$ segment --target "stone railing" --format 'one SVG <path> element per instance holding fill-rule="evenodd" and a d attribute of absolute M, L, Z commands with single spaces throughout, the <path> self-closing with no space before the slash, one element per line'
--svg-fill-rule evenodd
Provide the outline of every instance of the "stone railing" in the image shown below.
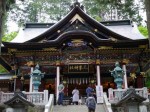
<path fill-rule="evenodd" d="M 45 111 L 43 112 L 53 112 L 54 100 L 54 95 L 52 94 L 50 94 L 50 97 L 48 102 L 45 106 Z"/>
<path fill-rule="evenodd" d="M 148 93 L 148 98 L 150 102 L 150 93 Z"/>
<path fill-rule="evenodd" d="M 115 89 L 109 88 L 108 92 L 109 94 L 108 98 L 109 96 L 109 102 L 113 103 L 117 102 L 121 100 L 123 93 L 128 89 Z M 148 92 L 146 87 L 142 87 L 144 88 L 138 88 L 134 90 L 136 90 L 136 94 L 137 94 L 145 98 L 148 98 Z"/>
<path fill-rule="evenodd" d="M 27 101 L 31 102 L 36 105 L 44 105 L 48 103 L 48 90 L 44 90 L 44 92 L 24 92 L 23 90 L 23 92 L 25 95 L 27 99 Z M 12 97 L 13 99 L 14 93 L 8 93 L 0 92 L 0 103 L 6 102 L 7 101 L 11 99 Z"/>
<path fill-rule="evenodd" d="M 106 93 L 104 91 L 103 96 L 104 100 L 104 104 L 105 112 L 113 112 L 111 106 L 111 105 L 108 101 L 108 99 Z"/>

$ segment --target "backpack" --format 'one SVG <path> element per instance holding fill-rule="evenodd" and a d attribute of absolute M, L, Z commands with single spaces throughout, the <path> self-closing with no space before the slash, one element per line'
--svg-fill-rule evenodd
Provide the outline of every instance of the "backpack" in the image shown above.
<path fill-rule="evenodd" d="M 94 98 L 90 98 L 89 100 L 88 98 L 88 106 L 87 104 L 88 108 L 95 109 L 96 107 L 95 99 Z"/>

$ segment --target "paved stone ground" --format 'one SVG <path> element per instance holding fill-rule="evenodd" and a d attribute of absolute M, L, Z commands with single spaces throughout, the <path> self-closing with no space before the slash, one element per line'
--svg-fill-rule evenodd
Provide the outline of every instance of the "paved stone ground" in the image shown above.
<path fill-rule="evenodd" d="M 55 107 L 54 105 L 54 112 L 88 112 L 88 110 L 86 106 L 87 105 L 70 105 L 64 106 L 60 105 L 56 105 Z M 103 105 L 104 104 L 98 104 L 96 107 L 96 111 L 94 112 L 105 112 Z"/>

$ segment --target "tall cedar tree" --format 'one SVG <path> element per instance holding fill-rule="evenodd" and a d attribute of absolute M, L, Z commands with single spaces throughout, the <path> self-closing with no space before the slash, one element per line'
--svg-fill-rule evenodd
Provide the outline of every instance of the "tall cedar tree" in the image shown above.
<path fill-rule="evenodd" d="M 6 12 L 9 8 L 10 5 L 16 2 L 14 1 L 16 0 L 0 0 L 0 55 L 1 53 L 1 48 L 2 38 L 3 32 L 4 20 Z"/>
<path fill-rule="evenodd" d="M 147 25 L 149 36 L 149 49 L 150 47 L 150 0 L 145 0 L 145 4 L 147 16 Z"/>
<path fill-rule="evenodd" d="M 23 23 L 30 22 L 40 22 L 44 23 L 49 22 L 55 22 L 61 19 L 69 12 L 71 3 L 72 0 L 29 0 L 24 0 L 24 2 L 21 2 L 12 6 L 13 7 L 9 14 L 10 18 L 14 21 L 18 23 L 19 26 L 23 25 Z M 25 7 L 22 7 L 23 6 Z"/>
<path fill-rule="evenodd" d="M 83 3 L 86 8 L 87 13 L 96 19 L 96 18 L 100 18 L 100 20 L 105 21 L 110 20 L 127 19 L 131 19 L 139 24 L 142 20 L 142 19 L 138 12 L 139 8 L 139 6 L 135 4 L 134 0 L 123 0 L 125 1 L 121 0 L 84 0 Z"/>

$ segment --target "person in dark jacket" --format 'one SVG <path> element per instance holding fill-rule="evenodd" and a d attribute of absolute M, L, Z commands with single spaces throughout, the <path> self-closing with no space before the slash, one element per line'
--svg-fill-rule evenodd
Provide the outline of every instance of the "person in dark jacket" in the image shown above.
<path fill-rule="evenodd" d="M 96 101 L 92 94 L 89 94 L 89 96 L 86 100 L 86 105 L 88 108 L 88 112 L 95 112 L 96 106 Z"/>
<path fill-rule="evenodd" d="M 94 90 L 92 90 L 94 89 L 90 87 L 90 85 L 86 88 L 86 93 L 88 98 L 90 93 L 91 94 L 92 94 Z"/>

